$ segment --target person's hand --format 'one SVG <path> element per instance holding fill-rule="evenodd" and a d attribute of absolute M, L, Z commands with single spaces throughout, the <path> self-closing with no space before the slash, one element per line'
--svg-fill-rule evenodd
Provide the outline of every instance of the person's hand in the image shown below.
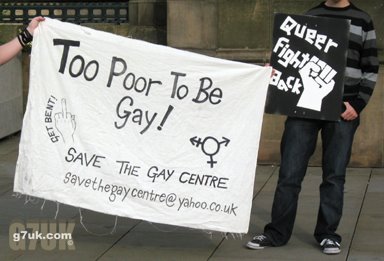
<path fill-rule="evenodd" d="M 299 100 L 297 106 L 314 110 L 321 111 L 322 102 L 323 98 L 329 94 L 333 89 L 336 82 L 332 79 L 334 75 L 330 70 L 331 68 L 323 62 L 319 61 L 317 63 L 310 61 L 299 71 L 302 81 L 304 88 Z"/>
<path fill-rule="evenodd" d="M 32 35 L 33 35 L 35 29 L 38 27 L 39 23 L 45 20 L 45 18 L 41 16 L 36 16 L 38 17 L 34 17 L 30 22 L 27 28 L 28 32 Z"/>
<path fill-rule="evenodd" d="M 350 102 L 344 102 L 344 103 L 346 107 L 345 111 L 341 114 L 342 119 L 344 119 L 346 121 L 351 121 L 357 118 L 358 117 L 358 113 L 356 111 L 349 103 Z"/>

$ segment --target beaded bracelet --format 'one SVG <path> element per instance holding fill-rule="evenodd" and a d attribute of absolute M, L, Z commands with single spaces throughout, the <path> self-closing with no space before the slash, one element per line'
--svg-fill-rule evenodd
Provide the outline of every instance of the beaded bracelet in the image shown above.
<path fill-rule="evenodd" d="M 26 28 L 24 29 L 19 33 L 17 37 L 22 47 L 25 47 L 25 45 L 29 44 L 31 41 L 32 43 L 33 37 L 27 29 Z"/>

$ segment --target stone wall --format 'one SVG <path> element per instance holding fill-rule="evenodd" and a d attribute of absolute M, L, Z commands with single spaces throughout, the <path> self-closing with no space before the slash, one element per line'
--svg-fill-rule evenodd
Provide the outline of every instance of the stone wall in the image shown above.
<path fill-rule="evenodd" d="M 0 80 L 1 78 L 0 87 L 0 139 L 21 130 L 23 116 L 22 85 L 21 55 L 19 55 L 13 59 L 0 67 Z"/>

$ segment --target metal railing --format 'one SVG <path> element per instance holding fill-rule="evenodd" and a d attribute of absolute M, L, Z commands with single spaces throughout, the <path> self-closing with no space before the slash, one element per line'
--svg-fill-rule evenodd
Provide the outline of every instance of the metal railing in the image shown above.
<path fill-rule="evenodd" d="M 26 24 L 31 19 L 36 16 L 44 16 L 60 20 L 79 24 L 82 23 L 113 23 L 117 24 L 122 23 L 127 23 L 129 20 L 129 0 L 125 1 L 95 1 L 77 1 L 73 0 L 51 1 L 40 0 L 40 1 L 22 0 L 20 1 L 0 1 L 0 23 L 21 23 Z"/>

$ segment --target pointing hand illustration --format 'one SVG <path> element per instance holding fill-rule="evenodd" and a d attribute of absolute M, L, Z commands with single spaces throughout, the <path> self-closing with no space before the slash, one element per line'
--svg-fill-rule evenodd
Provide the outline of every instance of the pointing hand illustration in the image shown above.
<path fill-rule="evenodd" d="M 62 138 L 64 143 L 71 142 L 69 141 L 74 142 L 73 134 L 74 134 L 76 127 L 75 115 L 74 115 L 67 111 L 67 108 L 66 99 L 62 99 L 61 101 L 62 107 L 62 111 L 58 113 L 55 114 L 55 125 Z"/>

